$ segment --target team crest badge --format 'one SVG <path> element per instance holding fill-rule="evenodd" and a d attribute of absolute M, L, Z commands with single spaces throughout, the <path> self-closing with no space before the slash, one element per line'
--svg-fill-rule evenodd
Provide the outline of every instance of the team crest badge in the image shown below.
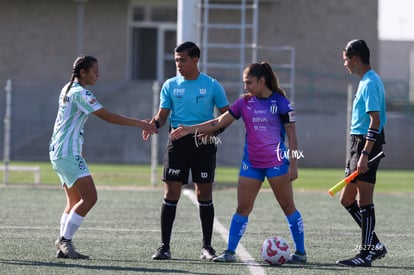
<path fill-rule="evenodd" d="M 277 105 L 271 105 L 270 108 L 270 113 L 274 115 L 275 114 L 277 113 L 277 108 L 278 110 Z"/>

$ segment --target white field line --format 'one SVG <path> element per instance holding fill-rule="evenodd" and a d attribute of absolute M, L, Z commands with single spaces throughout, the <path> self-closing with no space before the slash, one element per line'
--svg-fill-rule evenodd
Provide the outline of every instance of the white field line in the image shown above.
<path fill-rule="evenodd" d="M 250 274 L 257 275 L 266 275 L 264 268 L 260 266 L 248 252 L 241 243 L 240 245 L 239 243 L 236 253 L 240 258 L 244 264 L 246 264 L 250 272 Z M 228 231 L 220 222 L 216 217 L 214 220 L 214 230 L 218 232 L 227 243 L 228 234 Z M 189 198 L 197 207 L 198 205 L 197 199 L 195 195 L 195 194 L 192 190 L 184 189 L 183 194 Z"/>

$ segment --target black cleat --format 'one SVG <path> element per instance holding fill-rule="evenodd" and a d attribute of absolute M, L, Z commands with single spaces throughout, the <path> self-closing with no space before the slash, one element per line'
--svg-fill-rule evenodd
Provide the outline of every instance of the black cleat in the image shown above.
<path fill-rule="evenodd" d="M 337 264 L 341 266 L 356 267 L 371 267 L 371 265 L 372 259 L 370 254 L 369 254 L 366 256 L 360 255 L 362 254 L 359 254 L 354 257 L 346 260 L 340 260 L 336 261 Z"/>
<path fill-rule="evenodd" d="M 207 246 L 202 248 L 201 251 L 200 259 L 212 260 L 213 258 L 217 257 L 216 252 L 211 246 Z"/>
<path fill-rule="evenodd" d="M 387 250 L 383 244 L 382 243 L 378 243 L 375 247 L 374 249 L 370 250 L 371 260 L 372 261 L 383 258 L 387 254 Z"/>
<path fill-rule="evenodd" d="M 171 254 L 169 248 L 164 247 L 166 246 L 161 245 L 156 251 L 152 257 L 153 260 L 166 260 L 171 259 Z"/>

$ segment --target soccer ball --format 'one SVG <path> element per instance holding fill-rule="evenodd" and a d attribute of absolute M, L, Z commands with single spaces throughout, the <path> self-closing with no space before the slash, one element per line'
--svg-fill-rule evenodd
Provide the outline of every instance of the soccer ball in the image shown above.
<path fill-rule="evenodd" d="M 280 237 L 275 236 L 273 237 L 268 237 L 263 243 L 261 250 L 261 254 L 263 261 L 271 265 L 281 265 L 285 263 L 286 263 L 289 258 L 290 254 L 290 250 L 289 246 L 284 239 Z"/>

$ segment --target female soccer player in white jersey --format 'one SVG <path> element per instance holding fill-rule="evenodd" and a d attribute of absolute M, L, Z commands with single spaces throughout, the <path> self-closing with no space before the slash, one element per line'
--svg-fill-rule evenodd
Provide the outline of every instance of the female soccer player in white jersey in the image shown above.
<path fill-rule="evenodd" d="M 298 155 L 294 110 L 286 97 L 284 90 L 280 88 L 277 78 L 270 65 L 265 62 L 260 63 L 253 63 L 246 67 L 243 73 L 244 86 L 248 93 L 240 98 L 231 106 L 229 110 L 217 118 L 204 123 L 191 126 L 182 126 L 171 132 L 171 138 L 177 139 L 189 133 L 199 133 L 210 132 L 227 126 L 237 119 L 242 118 L 246 129 L 244 153 L 239 174 L 238 191 L 238 205 L 230 225 L 228 244 L 227 250 L 222 254 L 214 258 L 214 262 L 236 262 L 235 252 L 239 242 L 247 227 L 249 215 L 253 208 L 255 200 L 265 178 L 267 178 L 275 196 L 285 215 L 294 241 L 296 250 L 288 260 L 297 263 L 306 263 L 307 259 L 304 242 L 304 231 L 301 213 L 296 209 L 293 197 L 292 182 L 298 177 L 297 166 L 297 158 L 293 157 Z M 284 140 L 286 134 L 289 142 L 289 148 L 285 147 Z"/>
<path fill-rule="evenodd" d="M 96 99 L 92 92 L 86 89 L 86 86 L 95 84 L 99 76 L 99 69 L 98 60 L 91 56 L 79 56 L 74 63 L 70 82 L 62 88 L 59 98 L 59 106 L 50 143 L 49 154 L 52 166 L 59 177 L 66 195 L 66 206 L 61 217 L 60 228 L 60 237 L 55 243 L 58 250 L 56 254 L 57 258 L 70 258 L 75 259 L 89 257 L 76 252 L 72 244 L 72 238 L 84 219 L 86 215 L 97 201 L 97 194 L 94 182 L 87 165 L 82 155 L 83 135 L 83 128 L 88 116 L 92 113 L 107 122 L 122 125 L 138 127 L 152 133 L 158 130 L 146 121 L 127 117 L 107 111 Z"/>

